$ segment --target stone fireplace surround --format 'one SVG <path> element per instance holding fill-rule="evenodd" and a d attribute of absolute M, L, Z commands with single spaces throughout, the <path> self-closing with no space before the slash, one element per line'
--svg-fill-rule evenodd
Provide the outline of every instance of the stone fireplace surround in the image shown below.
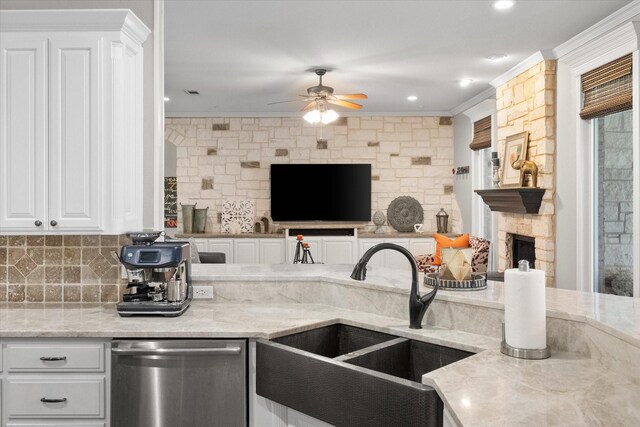
<path fill-rule="evenodd" d="M 496 87 L 496 98 L 499 156 L 503 157 L 505 140 L 508 136 L 525 131 L 529 131 L 529 141 L 528 158 L 536 163 L 539 169 L 538 187 L 546 189 L 538 214 L 522 214 L 498 213 L 498 248 L 503 248 L 498 254 L 498 268 L 501 272 L 512 266 L 511 246 L 506 251 L 508 235 L 512 234 L 535 237 L 535 250 L 536 268 L 545 271 L 548 287 L 555 287 L 555 184 L 556 86 L 556 60 L 543 60 L 524 72 Z M 504 158 L 500 162 L 504 166 Z"/>

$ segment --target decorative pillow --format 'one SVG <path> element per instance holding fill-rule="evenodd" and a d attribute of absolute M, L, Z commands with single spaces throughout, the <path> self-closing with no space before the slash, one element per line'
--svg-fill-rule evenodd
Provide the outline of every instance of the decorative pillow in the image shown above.
<path fill-rule="evenodd" d="M 442 261 L 441 254 L 441 249 L 449 247 L 450 248 L 467 248 L 470 246 L 469 241 L 469 234 L 464 234 L 454 239 L 451 239 L 445 235 L 434 233 L 434 238 L 436 242 L 436 250 L 433 265 L 441 265 Z"/>
<path fill-rule="evenodd" d="M 488 261 L 490 250 L 490 242 L 484 238 L 476 237 L 471 236 L 470 239 L 470 246 L 473 250 L 473 254 L 472 263 L 473 271 L 477 273 L 483 273 L 487 271 Z"/>

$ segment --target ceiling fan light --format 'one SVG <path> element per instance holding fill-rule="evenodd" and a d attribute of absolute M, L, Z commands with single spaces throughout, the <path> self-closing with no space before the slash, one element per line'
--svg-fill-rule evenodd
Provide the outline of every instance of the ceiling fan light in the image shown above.
<path fill-rule="evenodd" d="M 328 124 L 334 121 L 338 118 L 339 118 L 339 114 L 334 110 L 330 109 L 321 114 L 321 119 L 323 124 Z"/>
<path fill-rule="evenodd" d="M 304 114 L 303 119 L 309 123 L 313 124 L 318 123 L 321 121 L 321 114 L 319 110 L 315 109 L 314 109 Z"/>

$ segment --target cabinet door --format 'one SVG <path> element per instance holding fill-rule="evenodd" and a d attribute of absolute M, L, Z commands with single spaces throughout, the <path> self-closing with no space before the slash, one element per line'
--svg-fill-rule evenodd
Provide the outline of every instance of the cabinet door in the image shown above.
<path fill-rule="evenodd" d="M 409 262 L 405 256 L 399 252 L 395 251 L 386 250 L 384 251 L 385 259 L 385 266 L 388 268 L 402 270 L 410 270 L 410 266 Z M 392 243 L 396 244 L 405 248 L 409 249 L 409 243 L 408 239 L 399 239 L 389 240 L 385 239 L 385 242 Z"/>
<path fill-rule="evenodd" d="M 47 151 L 47 106 L 46 39 L 27 40 L 4 33 L 0 39 L 0 231 L 36 231 L 46 229 L 47 219 L 46 197 Z"/>
<path fill-rule="evenodd" d="M 287 407 L 287 427 L 331 427 L 332 425 L 330 424 L 310 416 Z"/>
<path fill-rule="evenodd" d="M 356 262 L 355 257 L 356 248 L 355 239 L 335 238 L 336 239 L 328 238 L 324 238 L 323 242 L 324 264 L 353 264 Z"/>
<path fill-rule="evenodd" d="M 259 264 L 259 254 L 258 241 L 254 239 L 239 238 L 234 240 L 234 244 L 233 248 L 234 254 L 233 263 L 238 264 Z"/>
<path fill-rule="evenodd" d="M 415 256 L 422 255 L 433 254 L 435 250 L 435 244 L 433 238 L 422 238 L 420 239 L 411 239 L 409 243 L 409 249 L 411 253 Z"/>
<path fill-rule="evenodd" d="M 101 162 L 103 145 L 102 141 L 100 117 L 101 104 L 99 40 L 50 40 L 50 80 L 49 137 L 49 222 L 51 230 L 99 230 L 101 223 Z"/>
<path fill-rule="evenodd" d="M 368 249 L 372 248 L 378 244 L 383 243 L 383 239 L 359 239 L 358 245 L 359 247 L 359 251 L 358 258 L 360 259 Z M 385 267 L 385 251 L 376 253 L 372 256 L 370 260 L 367 264 L 367 268 L 376 267 Z"/>
<path fill-rule="evenodd" d="M 273 239 L 269 238 L 267 239 L 259 239 L 259 248 L 260 256 L 259 260 L 260 264 L 282 264 L 286 262 L 285 255 L 285 239 Z"/>
<path fill-rule="evenodd" d="M 221 252 L 225 254 L 226 259 L 226 263 L 234 263 L 234 259 L 233 254 L 234 254 L 233 247 L 233 239 L 209 239 L 207 252 Z"/>

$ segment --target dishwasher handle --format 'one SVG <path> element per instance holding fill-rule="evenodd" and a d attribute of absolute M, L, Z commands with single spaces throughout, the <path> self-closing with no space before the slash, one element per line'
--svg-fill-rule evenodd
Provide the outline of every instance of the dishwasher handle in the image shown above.
<path fill-rule="evenodd" d="M 116 347 L 112 348 L 112 352 L 119 355 L 129 355 L 134 356 L 141 355 L 155 355 L 159 356 L 166 355 L 176 356 L 191 355 L 237 355 L 241 354 L 241 348 L 237 346 L 232 347 L 212 348 L 163 348 L 157 349 L 135 348 L 120 348 Z"/>

